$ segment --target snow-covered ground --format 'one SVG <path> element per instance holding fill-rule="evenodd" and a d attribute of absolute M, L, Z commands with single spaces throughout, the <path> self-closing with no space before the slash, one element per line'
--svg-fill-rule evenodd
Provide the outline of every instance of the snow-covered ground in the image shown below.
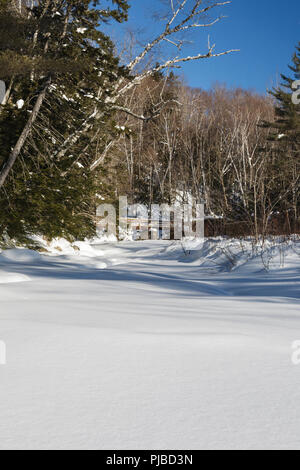
<path fill-rule="evenodd" d="M 79 244 L 75 247 L 52 244 L 51 256 L 20 249 L 7 250 L 0 254 L 0 339 L 7 344 L 7 364 L 0 367 L 0 449 L 300 449 L 300 367 L 291 363 L 292 343 L 300 338 L 300 243 L 290 243 L 283 249 L 270 245 L 267 250 L 253 254 L 249 242 L 242 244 L 235 241 L 209 240 L 201 247 L 185 246 L 185 253 L 180 245 L 169 242 L 130 242 L 97 245 Z"/>

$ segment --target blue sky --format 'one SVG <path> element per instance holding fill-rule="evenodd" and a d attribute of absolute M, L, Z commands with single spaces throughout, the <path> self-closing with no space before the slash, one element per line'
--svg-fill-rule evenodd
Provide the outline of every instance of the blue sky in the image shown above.
<path fill-rule="evenodd" d="M 300 40 L 300 0 L 233 0 L 231 5 L 222 8 L 222 12 L 229 17 L 209 30 L 199 32 L 194 38 L 195 44 L 190 45 L 187 50 L 190 55 L 206 49 L 208 31 L 211 37 L 211 42 L 216 43 L 216 50 L 220 51 L 226 49 L 236 48 L 242 50 L 230 56 L 191 63 L 187 63 L 183 69 L 185 79 L 189 85 L 207 89 L 217 82 L 226 84 L 231 87 L 239 86 L 244 88 L 256 90 L 263 93 L 277 83 L 281 72 L 287 72 L 287 66 L 294 51 L 295 46 Z M 136 30 L 138 28 L 142 30 L 142 35 L 149 37 L 159 30 L 160 24 L 152 18 L 151 13 L 161 8 L 160 0 L 128 0 L 132 6 L 130 12 L 130 19 L 126 27 Z"/>

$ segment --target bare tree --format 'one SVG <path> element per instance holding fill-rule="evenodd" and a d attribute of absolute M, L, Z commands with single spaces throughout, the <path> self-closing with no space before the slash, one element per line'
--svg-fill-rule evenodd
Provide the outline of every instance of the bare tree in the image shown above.
<path fill-rule="evenodd" d="M 116 83 L 114 96 L 108 98 L 106 103 L 112 111 L 115 110 L 129 114 L 138 119 L 147 121 L 157 115 L 165 104 L 160 102 L 156 103 L 154 115 L 146 116 L 142 114 L 137 114 L 129 107 L 123 106 L 119 104 L 127 95 L 131 91 L 142 85 L 147 78 L 153 76 L 153 74 L 174 68 L 179 68 L 185 63 L 191 61 L 214 58 L 226 55 L 239 50 L 235 49 L 227 50 L 219 52 L 215 52 L 216 44 L 210 45 L 208 42 L 208 51 L 192 56 L 180 56 L 182 41 L 177 39 L 178 34 L 198 29 L 211 27 L 221 20 L 224 16 L 218 15 L 212 20 L 204 21 L 208 18 L 208 14 L 220 7 L 225 6 L 231 3 L 230 1 L 222 2 L 215 2 L 199 0 L 187 0 L 175 1 L 170 0 L 170 13 L 161 33 L 146 45 L 142 51 L 132 60 L 125 66 L 132 76 L 132 80 L 121 79 Z M 57 151 L 56 156 L 60 158 L 64 156 L 72 146 L 76 144 L 83 134 L 91 130 L 103 116 L 103 112 L 98 110 L 96 105 L 95 108 L 82 125 L 71 134 Z M 175 47 L 176 55 L 162 62 L 141 72 L 136 72 L 137 67 L 142 63 L 153 50 L 166 41 Z M 90 166 L 91 170 L 95 169 L 98 165 L 98 161 L 103 161 L 103 157 L 98 157 Z M 104 90 L 99 90 L 98 100 L 101 96 Z M 115 144 L 107 144 L 111 147 Z M 103 155 L 106 156 L 106 148 Z"/>

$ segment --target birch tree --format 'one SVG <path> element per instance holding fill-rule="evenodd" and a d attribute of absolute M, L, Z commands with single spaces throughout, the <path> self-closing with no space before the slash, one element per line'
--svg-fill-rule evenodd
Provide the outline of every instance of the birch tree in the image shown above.
<path fill-rule="evenodd" d="M 158 115 L 165 104 L 161 102 L 155 104 L 152 114 L 146 116 L 137 114 L 129 107 L 123 106 L 122 102 L 130 91 L 142 85 L 145 80 L 157 73 L 180 68 L 187 62 L 216 58 L 238 51 L 236 49 L 216 51 L 216 44 L 208 44 L 207 50 L 192 56 L 182 54 L 182 47 L 184 43 L 182 35 L 203 29 L 211 28 L 223 19 L 223 15 L 219 13 L 219 9 L 231 3 L 227 1 L 223 2 L 215 2 L 200 0 L 170 0 L 169 7 L 169 13 L 161 32 L 149 42 L 145 46 L 139 54 L 125 66 L 131 79 L 120 78 L 115 84 L 114 93 L 105 100 L 106 105 L 112 110 L 129 114 L 138 119 L 146 121 Z M 57 151 L 56 155 L 61 158 L 78 142 L 81 137 L 92 129 L 103 117 L 103 112 L 96 107 L 77 130 L 71 134 Z M 165 43 L 174 47 L 172 57 L 140 72 L 138 71 L 139 67 L 153 51 Z M 103 154 L 90 164 L 90 169 L 94 170 L 103 161 L 107 151 L 106 146 Z M 103 95 L 103 90 L 99 90 L 98 101 Z M 114 142 L 108 144 L 111 148 Z M 215 13 L 213 20 L 210 16 Z M 181 38 L 177 39 L 180 34 Z"/>

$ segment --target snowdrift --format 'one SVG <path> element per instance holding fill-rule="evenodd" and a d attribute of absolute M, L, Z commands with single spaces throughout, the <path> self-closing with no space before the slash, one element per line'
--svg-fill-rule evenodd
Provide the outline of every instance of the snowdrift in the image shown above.
<path fill-rule="evenodd" d="M 14 283 L 25 282 L 30 281 L 30 278 L 28 276 L 18 273 L 13 273 L 1 272 L 0 270 L 0 284 L 5 284 Z"/>
<path fill-rule="evenodd" d="M 296 236 L 292 239 L 284 240 L 278 237 L 267 240 L 263 243 L 256 243 L 252 238 L 240 240 L 219 237 L 202 240 L 188 239 L 181 242 L 177 241 L 173 242 L 165 241 L 132 242 L 130 250 L 126 249 L 126 241 L 109 243 L 107 238 L 95 238 L 91 240 L 79 241 L 72 243 L 64 239 L 55 239 L 50 242 L 45 241 L 42 237 L 35 237 L 34 240 L 40 248 L 40 252 L 22 248 L 5 249 L 0 255 L 0 268 L 8 264 L 44 264 L 49 262 L 49 257 L 56 257 L 81 264 L 87 264 L 97 269 L 105 269 L 115 265 L 142 262 L 147 258 L 152 257 L 158 259 L 175 261 L 183 266 L 187 265 L 204 269 L 208 272 L 219 273 L 233 272 L 238 273 L 253 273 L 289 269 L 300 270 L 300 238 Z"/>
<path fill-rule="evenodd" d="M 300 269 L 300 239 L 283 241 L 278 238 L 272 240 L 268 240 L 263 243 L 256 243 L 251 239 L 242 240 L 219 238 L 214 239 L 208 239 L 203 242 L 198 242 L 194 240 L 180 243 L 175 243 L 163 250 L 164 256 L 169 256 L 177 259 L 179 263 L 184 263 L 221 272 L 245 272 L 252 273 L 264 271 L 270 271 L 279 269 L 296 268 Z"/>

